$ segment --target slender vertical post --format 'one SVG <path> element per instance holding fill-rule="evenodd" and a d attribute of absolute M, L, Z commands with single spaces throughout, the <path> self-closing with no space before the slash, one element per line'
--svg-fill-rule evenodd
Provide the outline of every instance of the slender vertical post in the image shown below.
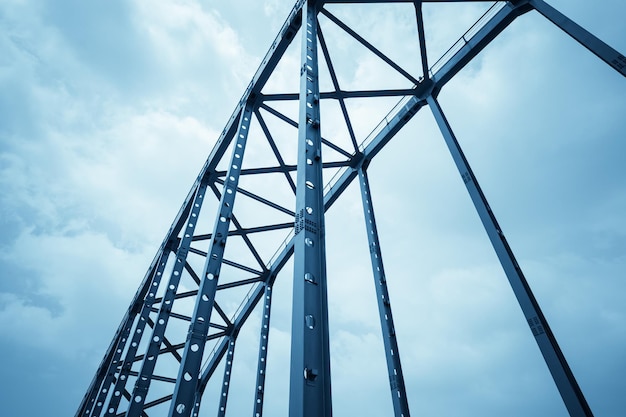
<path fill-rule="evenodd" d="M 212 312 L 230 224 L 234 207 L 235 198 L 253 110 L 253 103 L 247 103 L 240 116 L 238 131 L 233 141 L 234 145 L 212 234 L 213 238 L 209 247 L 191 321 L 173 394 L 169 412 L 169 417 L 189 417 L 195 407 L 199 376 L 210 323 L 210 318 Z"/>
<path fill-rule="evenodd" d="M 143 414 L 143 409 L 160 349 L 162 343 L 172 307 L 176 294 L 176 290 L 180 281 L 196 225 L 196 220 L 199 215 L 206 191 L 207 185 L 204 181 L 197 188 L 194 199 L 194 204 L 190 212 L 186 226 L 183 232 L 183 237 L 178 248 L 174 265 L 165 293 L 162 298 L 161 305 L 138 376 L 135 384 L 126 415 L 128 417 L 138 417 Z M 135 332 L 138 337 L 144 332 L 140 326 L 145 326 L 146 318 L 140 316 L 140 322 L 137 326 Z M 153 291 L 151 297 L 157 291 Z"/>
<path fill-rule="evenodd" d="M 571 417 L 589 417 L 593 415 L 562 352 L 530 288 L 499 225 L 449 124 L 437 100 L 431 95 L 427 100 L 452 156 L 496 253 L 539 347 L 567 409 Z"/>
<path fill-rule="evenodd" d="M 259 350 L 254 404 L 253 417 L 261 417 L 263 412 L 263 401 L 264 397 L 268 347 L 269 337 L 269 331 L 271 311 L 271 304 L 272 298 L 271 285 L 266 283 L 265 286 L 264 301 L 261 324 Z"/>
<path fill-rule="evenodd" d="M 294 242 L 294 270 L 289 417 L 331 417 L 330 359 L 329 347 L 324 220 L 319 95 L 317 44 L 317 1 L 308 1 L 302 8 L 302 46 L 298 148 L 295 231 Z"/>
<path fill-rule="evenodd" d="M 427 54 L 425 32 L 422 9 L 422 0 L 415 0 L 414 4 L 416 15 L 416 19 L 418 34 L 418 38 L 420 49 L 421 62 L 423 77 L 425 80 L 430 78 L 428 61 Z"/>
<path fill-rule="evenodd" d="M 542 0 L 529 0 L 530 4 L 541 14 L 577 41 L 586 48 L 619 72 L 621 75 L 626 76 L 626 57 L 580 26 L 563 14 Z"/>
<path fill-rule="evenodd" d="M 394 413 L 395 417 L 409 417 L 410 415 L 405 386 L 391 308 L 390 301 L 383 264 L 370 188 L 367 173 L 364 168 L 359 168 L 359 175 L 365 220 L 376 291 L 380 319 L 387 364 Z"/>
<path fill-rule="evenodd" d="M 234 354 L 235 348 L 236 336 L 231 336 L 228 344 L 228 348 L 225 360 L 226 361 L 224 370 L 224 374 L 222 384 L 222 389 L 220 397 L 218 413 L 217 414 L 218 417 L 224 417 L 226 414 L 226 409 L 231 378 L 233 365 Z"/>

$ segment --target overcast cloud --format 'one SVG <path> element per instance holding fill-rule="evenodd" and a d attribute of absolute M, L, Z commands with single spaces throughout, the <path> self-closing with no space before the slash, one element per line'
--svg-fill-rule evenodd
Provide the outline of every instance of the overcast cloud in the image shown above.
<path fill-rule="evenodd" d="M 210 150 L 292 5 L 290 0 L 224 2 L 184 0 L 147 1 L 3 0 L 0 4 L 0 320 L 0 401 L 5 416 L 73 415 L 151 259 Z M 456 134 L 596 416 L 617 417 L 626 415 L 626 302 L 626 220 L 626 176 L 623 159 L 626 154 L 626 80 L 534 11 L 517 20 L 441 92 L 440 102 Z M 370 178 L 412 415 L 463 416 L 567 416 L 565 409 L 428 109 L 424 108 L 370 165 Z M 392 415 L 358 189 L 352 187 L 327 215 L 327 234 L 334 415 Z M 415 41 L 397 34 L 415 28 L 407 8 L 351 9 L 338 6 L 331 9 L 414 74 L 419 67 Z M 290 263 L 277 284 L 270 347 L 266 415 L 286 415 L 284 396 L 290 325 Z M 551 4 L 624 54 L 626 50 L 626 4 L 619 0 L 591 2 L 552 0 Z M 488 7 L 482 4 L 425 4 L 424 9 L 432 64 Z M 344 88 L 395 87 L 386 67 L 338 36 L 332 44 L 340 66 L 348 54 L 355 64 L 342 70 Z M 233 376 L 243 382 L 231 392 L 230 415 L 251 413 L 256 334 L 243 332 L 238 346 L 252 345 Z M 390 107 L 352 105 L 358 133 L 366 134 Z M 285 91 L 297 84 L 298 61 L 290 54 L 268 88 Z M 215 407 L 207 401 L 204 413 L 212 415 Z"/>

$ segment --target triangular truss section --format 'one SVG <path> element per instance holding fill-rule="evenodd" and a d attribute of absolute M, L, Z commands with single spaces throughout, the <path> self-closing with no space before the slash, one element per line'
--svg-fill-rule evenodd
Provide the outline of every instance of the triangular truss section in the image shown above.
<path fill-rule="evenodd" d="M 445 85 L 518 17 L 533 10 L 543 15 L 621 74 L 626 76 L 626 58 L 543 1 L 529 0 L 486 2 L 458 2 L 461 11 L 455 21 L 472 20 L 464 31 L 454 27 L 450 40 L 435 39 L 428 24 L 437 7 L 454 8 L 445 0 L 380 2 L 351 0 L 297 1 L 212 150 L 152 262 L 75 416 L 198 416 L 202 406 L 221 416 L 226 414 L 237 343 L 243 328 L 258 335 L 258 345 L 237 347 L 237 355 L 256 357 L 256 368 L 248 379 L 252 416 L 263 415 L 273 289 L 279 273 L 293 259 L 293 270 L 282 274 L 293 288 L 289 404 L 289 416 L 330 416 L 332 411 L 325 249 L 324 213 L 340 198 L 352 183 L 359 183 L 391 395 L 392 412 L 398 417 L 410 414 L 383 263 L 367 169 L 371 161 L 422 108 L 430 108 L 570 415 L 591 417 L 592 413 L 518 264 L 436 97 Z M 398 33 L 380 33 L 377 23 L 392 8 L 401 9 L 403 18 L 397 22 Z"/>

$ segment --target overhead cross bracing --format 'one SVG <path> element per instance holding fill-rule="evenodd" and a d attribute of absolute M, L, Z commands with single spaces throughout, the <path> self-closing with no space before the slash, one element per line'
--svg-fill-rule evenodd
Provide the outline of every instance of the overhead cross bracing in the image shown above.
<path fill-rule="evenodd" d="M 227 412 L 234 363 L 241 348 L 240 332 L 260 321 L 257 370 L 248 380 L 255 381 L 250 408 L 257 415 L 263 414 L 267 352 L 271 349 L 270 314 L 277 276 L 293 257 L 293 302 L 289 398 L 289 415 L 331 415 L 331 356 L 327 288 L 333 278 L 327 278 L 325 213 L 348 192 L 351 183 L 359 183 L 386 361 L 393 414 L 409 416 L 409 401 L 402 370 L 398 345 L 374 212 L 368 176 L 369 164 L 424 107 L 430 108 L 528 323 L 570 415 L 591 415 L 591 411 L 540 308 L 438 100 L 439 93 L 517 18 L 531 11 L 543 15 L 624 76 L 624 57 L 542 1 L 495 2 L 486 4 L 482 16 L 430 65 L 423 7 L 432 2 L 392 2 L 410 12 L 415 31 L 413 63 L 409 68 L 393 59 L 357 31 L 346 10 L 379 2 L 299 2 L 295 5 L 220 136 L 155 257 L 76 415 L 196 415 L 210 406 L 221 416 Z M 348 40 L 369 53 L 373 64 L 388 68 L 389 76 L 382 82 L 365 79 L 363 85 L 347 82 L 336 68 L 346 60 L 332 54 L 337 42 Z M 396 103 L 376 125 L 353 102 L 360 99 L 392 100 Z M 289 82 L 280 83 L 281 64 L 294 69 Z M 300 52 L 299 65 L 288 61 L 290 47 Z M 205 391 L 214 389 L 217 395 L 207 403 Z M 389 83 L 393 88 L 368 86 Z"/>

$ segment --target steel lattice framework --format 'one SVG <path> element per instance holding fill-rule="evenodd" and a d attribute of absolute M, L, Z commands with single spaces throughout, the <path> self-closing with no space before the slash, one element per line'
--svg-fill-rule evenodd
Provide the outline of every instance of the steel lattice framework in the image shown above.
<path fill-rule="evenodd" d="M 332 415 L 324 215 L 354 180 L 360 184 L 394 414 L 398 417 L 410 415 L 369 185 L 367 166 L 388 142 L 424 107 L 430 108 L 564 402 L 571 416 L 593 415 L 528 284 L 437 99 L 441 88 L 518 17 L 534 9 L 616 70 L 626 77 L 626 58 L 542 0 L 497 1 L 433 66 L 427 60 L 422 4 L 430 1 L 298 0 L 227 123 L 165 237 L 113 339 L 75 416 L 197 416 L 207 384 L 217 379 L 220 392 L 217 416 L 225 416 L 236 343 L 242 326 L 260 309 L 261 320 L 253 416 L 262 416 L 273 285 L 279 271 L 294 258 L 289 416 L 328 416 Z M 338 17 L 327 6 L 336 3 L 405 3 L 415 16 L 421 60 L 421 74 L 407 72 Z M 342 90 L 322 28 L 326 25 L 349 35 L 404 79 L 406 88 L 356 91 Z M 401 99 L 378 127 L 365 138 L 357 136 L 346 103 L 353 98 L 396 97 Z M 300 39 L 299 91 L 269 93 L 264 88 L 294 39 Z M 323 134 L 320 108 L 329 100 L 337 103 L 347 134 L 344 141 Z M 320 91 L 320 62 L 325 63 L 332 87 L 329 91 Z M 258 156 L 263 145 L 269 158 Z M 284 126 L 292 130 L 286 136 Z"/>

